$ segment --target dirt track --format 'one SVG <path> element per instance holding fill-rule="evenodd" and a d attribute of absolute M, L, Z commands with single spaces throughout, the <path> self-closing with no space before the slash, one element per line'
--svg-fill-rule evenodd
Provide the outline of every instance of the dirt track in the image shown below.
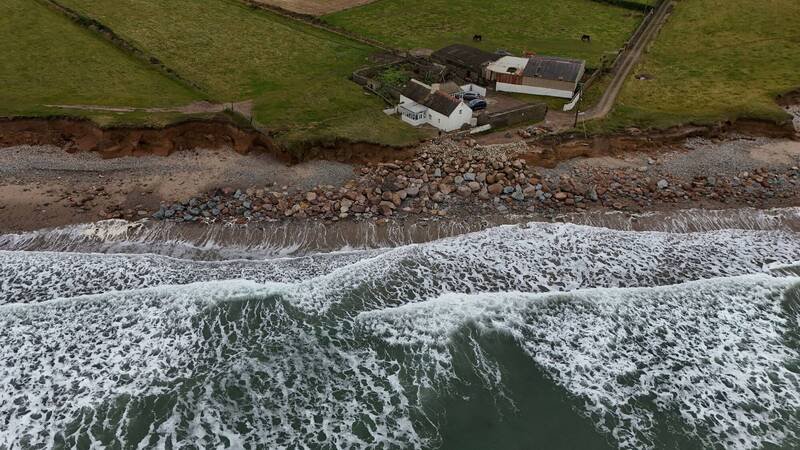
<path fill-rule="evenodd" d="M 580 122 L 596 119 L 604 118 L 611 110 L 625 82 L 633 69 L 639 61 L 648 44 L 655 38 L 672 10 L 674 3 L 670 0 L 664 0 L 653 13 L 653 17 L 643 31 L 625 50 L 621 61 L 614 72 L 612 81 L 596 105 L 586 111 L 579 114 Z"/>
<path fill-rule="evenodd" d="M 319 16 L 359 6 L 373 2 L 375 0 L 258 0 L 258 2 L 277 7 L 290 11 L 298 13 Z"/>

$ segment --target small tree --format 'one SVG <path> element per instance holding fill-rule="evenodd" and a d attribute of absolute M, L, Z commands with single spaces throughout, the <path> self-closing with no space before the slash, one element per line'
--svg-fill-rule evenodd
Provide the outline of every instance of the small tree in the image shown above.
<path fill-rule="evenodd" d="M 384 87 L 397 89 L 402 87 L 408 82 L 410 78 L 406 71 L 397 67 L 389 67 L 378 76 L 378 79 Z"/>

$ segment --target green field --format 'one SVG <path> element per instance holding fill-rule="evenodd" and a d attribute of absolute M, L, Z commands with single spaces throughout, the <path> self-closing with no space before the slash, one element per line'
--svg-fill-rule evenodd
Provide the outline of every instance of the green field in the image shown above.
<path fill-rule="evenodd" d="M 642 19 L 642 13 L 589 0 L 517 0 L 513 1 L 463 0 L 456 2 L 449 0 L 379 0 L 373 3 L 325 16 L 324 20 L 334 25 L 404 49 L 419 48 L 437 49 L 453 43 L 473 44 L 472 35 L 480 33 L 484 41 L 476 45 L 490 51 L 504 49 L 517 54 L 529 51 L 551 55 L 586 59 L 591 66 L 598 65 L 604 52 L 616 52 L 629 37 Z M 583 34 L 592 36 L 592 43 L 582 43 L 580 39 Z"/>
<path fill-rule="evenodd" d="M 76 112 L 44 107 L 48 104 L 73 104 L 145 107 L 162 107 L 186 104 L 197 99 L 197 95 L 139 61 L 122 53 L 110 44 L 77 26 L 59 14 L 32 0 L 3 0 L 0 4 L 0 86 L 0 116 L 63 114 Z"/>
<path fill-rule="evenodd" d="M 800 6 L 796 0 L 771 0 L 754 4 L 749 0 L 682 0 L 633 75 L 627 82 L 611 115 L 596 126 L 606 129 L 617 129 L 629 126 L 662 128 L 689 122 L 706 123 L 739 118 L 757 118 L 778 121 L 787 120 L 787 115 L 774 101 L 778 94 L 800 87 Z M 651 80 L 636 80 L 635 75 L 652 75 Z"/>
<path fill-rule="evenodd" d="M 219 102 L 254 101 L 254 119 L 285 144 L 342 139 L 409 146 L 423 133 L 381 113 L 383 103 L 347 79 L 352 70 L 367 64 L 374 48 L 267 12 L 247 7 L 237 0 L 59 0 L 84 15 L 99 21 L 200 88 L 194 91 L 45 6 L 43 0 L 4 0 L 0 10 L 0 116 L 81 114 L 103 124 L 164 124 L 186 117 L 176 113 L 100 113 L 45 107 L 58 104 L 130 107 L 165 107 L 183 105 L 202 98 Z M 648 80 L 629 78 L 610 117 L 589 126 L 599 131 L 633 126 L 662 128 L 688 122 L 705 123 L 742 117 L 785 120 L 787 115 L 773 102 L 776 95 L 800 87 L 800 13 L 795 0 L 770 0 L 753 7 L 748 0 L 682 0 L 633 75 L 647 74 Z M 596 65 L 604 53 L 616 51 L 639 23 L 642 14 L 590 0 L 496 2 L 471 0 L 379 0 L 374 3 L 323 17 L 330 23 L 402 48 L 436 48 L 456 42 L 469 43 L 476 32 L 484 35 L 483 49 L 503 48 L 518 53 L 525 51 L 584 58 Z M 583 33 L 593 35 L 592 44 L 579 42 Z M 603 82 L 592 93 L 599 97 Z"/>
<path fill-rule="evenodd" d="M 394 145 L 406 145 L 419 140 L 420 131 L 382 114 L 383 103 L 347 79 L 350 73 L 367 62 L 373 48 L 280 17 L 268 12 L 251 9 L 234 0 L 61 0 L 62 4 L 104 24 L 145 52 L 156 57 L 182 77 L 199 86 L 202 92 L 196 94 L 218 102 L 254 100 L 254 119 L 284 143 L 346 139 Z M 22 106 L 48 102 L 63 104 L 96 104 L 116 106 L 156 106 L 191 102 L 195 96 L 158 72 L 126 56 L 98 36 L 83 30 L 35 1 L 9 0 L 1 8 L 11 10 L 0 19 L 5 37 L 0 45 L 6 56 L 1 77 L 11 77 L 9 85 L 28 87 L 23 93 L 0 93 L 0 102 L 9 113 L 20 113 Z M 24 30 L 26 39 L 16 39 L 17 30 Z"/>

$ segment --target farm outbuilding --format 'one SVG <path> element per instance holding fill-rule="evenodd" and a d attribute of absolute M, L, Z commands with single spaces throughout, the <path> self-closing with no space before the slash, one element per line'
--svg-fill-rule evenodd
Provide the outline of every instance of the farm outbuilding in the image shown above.
<path fill-rule="evenodd" d="M 487 66 L 489 81 L 496 81 L 496 91 L 521 93 L 566 98 L 572 98 L 585 72 L 585 61 L 572 59 L 546 56 L 518 57 L 505 56 Z"/>
<path fill-rule="evenodd" d="M 486 67 L 491 63 L 497 60 L 501 56 L 473 47 L 460 44 L 454 44 L 433 52 L 432 57 L 435 60 L 446 65 L 452 69 L 456 69 L 460 78 L 474 81 L 481 82 L 486 80 Z"/>
<path fill-rule="evenodd" d="M 414 126 L 418 126 L 426 123 L 446 132 L 457 130 L 470 123 L 472 119 L 472 110 L 464 103 L 445 92 L 415 80 L 411 80 L 403 90 L 397 110 L 401 115 L 402 120 Z"/>

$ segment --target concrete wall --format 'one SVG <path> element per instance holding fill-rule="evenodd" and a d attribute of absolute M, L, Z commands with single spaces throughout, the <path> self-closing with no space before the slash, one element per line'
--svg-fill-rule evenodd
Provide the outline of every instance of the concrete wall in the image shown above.
<path fill-rule="evenodd" d="M 521 84 L 528 86 L 550 89 L 554 90 L 573 91 L 577 88 L 577 82 L 553 80 L 533 77 L 523 77 Z M 579 76 L 578 80 L 580 80 Z M 582 71 L 581 76 L 582 78 Z"/>
<path fill-rule="evenodd" d="M 505 92 L 522 93 L 534 95 L 539 95 L 563 98 L 572 98 L 574 90 L 562 90 L 540 87 L 524 85 L 512 84 L 498 82 L 495 89 L 500 92 Z"/>

